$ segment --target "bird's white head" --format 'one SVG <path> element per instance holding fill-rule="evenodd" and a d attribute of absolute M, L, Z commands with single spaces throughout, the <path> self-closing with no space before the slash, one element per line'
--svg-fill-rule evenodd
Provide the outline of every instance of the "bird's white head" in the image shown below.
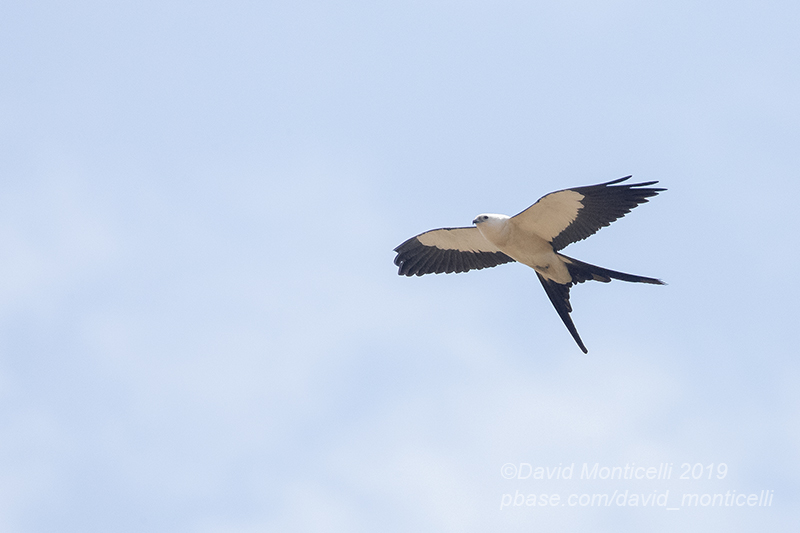
<path fill-rule="evenodd" d="M 475 217 L 472 224 L 479 225 L 484 224 L 492 226 L 500 226 L 504 225 L 505 221 L 509 219 L 508 215 L 496 214 L 482 214 Z"/>
<path fill-rule="evenodd" d="M 506 223 L 510 217 L 500 214 L 480 214 L 472 221 L 477 227 L 482 235 L 491 242 L 498 244 L 505 240 L 504 231 L 508 225 Z"/>

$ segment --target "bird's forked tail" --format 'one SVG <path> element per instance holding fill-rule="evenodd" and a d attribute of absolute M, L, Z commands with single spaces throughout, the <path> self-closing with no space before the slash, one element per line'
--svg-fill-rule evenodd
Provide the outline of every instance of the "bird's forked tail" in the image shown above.
<path fill-rule="evenodd" d="M 590 280 L 593 280 L 607 283 L 614 279 L 630 282 L 647 283 L 651 284 L 666 285 L 663 281 L 653 278 L 629 274 L 600 267 L 571 258 L 562 254 L 557 254 L 563 259 L 572 278 L 573 283 L 579 283 Z"/>

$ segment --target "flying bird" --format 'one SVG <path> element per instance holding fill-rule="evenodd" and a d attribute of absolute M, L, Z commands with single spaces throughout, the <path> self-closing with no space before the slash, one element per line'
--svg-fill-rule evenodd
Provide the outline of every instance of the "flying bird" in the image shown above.
<path fill-rule="evenodd" d="M 572 258 L 558 252 L 570 244 L 587 238 L 665 189 L 652 187 L 657 181 L 619 185 L 632 177 L 626 177 L 596 185 L 561 190 L 545 195 L 527 209 L 512 217 L 499 214 L 481 214 L 474 219 L 471 227 L 444 228 L 427 231 L 409 239 L 395 248 L 396 256 L 394 262 L 399 268 L 398 274 L 408 276 L 436 273 L 457 273 L 486 268 L 517 261 L 534 269 L 547 295 L 573 338 L 584 353 L 589 353 L 575 327 L 570 315 L 572 309 L 569 299 L 569 291 L 573 285 L 591 280 L 607 283 L 614 279 L 625 281 L 663 285 L 663 280 L 624 273 L 596 266 Z"/>

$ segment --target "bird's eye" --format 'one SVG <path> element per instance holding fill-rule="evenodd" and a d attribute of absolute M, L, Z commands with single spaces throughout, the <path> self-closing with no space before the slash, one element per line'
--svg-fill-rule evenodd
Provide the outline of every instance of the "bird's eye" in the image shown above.
<path fill-rule="evenodd" d="M 481 218 L 483 218 L 483 220 L 487 220 L 488 218 L 489 217 L 485 215 Z"/>

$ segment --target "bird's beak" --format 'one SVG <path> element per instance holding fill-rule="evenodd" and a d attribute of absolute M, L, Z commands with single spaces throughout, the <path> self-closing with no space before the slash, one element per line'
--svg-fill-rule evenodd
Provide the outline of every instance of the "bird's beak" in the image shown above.
<path fill-rule="evenodd" d="M 479 223 L 479 219 L 477 218 L 476 218 L 471 222 L 476 225 Z"/>

